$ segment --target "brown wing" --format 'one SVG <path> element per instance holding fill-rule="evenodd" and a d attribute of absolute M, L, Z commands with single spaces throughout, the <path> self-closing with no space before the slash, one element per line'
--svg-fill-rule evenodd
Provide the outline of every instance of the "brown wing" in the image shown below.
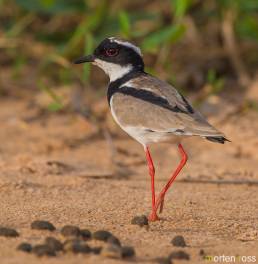
<path fill-rule="evenodd" d="M 153 131 L 168 133 L 173 133 L 185 135 L 214 136 L 216 137 L 224 135 L 209 124 L 201 114 L 193 109 L 191 105 L 170 85 L 151 76 L 147 75 L 133 79 L 124 85 L 125 86 L 119 88 L 119 92 L 115 93 L 112 98 L 112 108 L 120 124 L 124 126 L 131 126 Z"/>

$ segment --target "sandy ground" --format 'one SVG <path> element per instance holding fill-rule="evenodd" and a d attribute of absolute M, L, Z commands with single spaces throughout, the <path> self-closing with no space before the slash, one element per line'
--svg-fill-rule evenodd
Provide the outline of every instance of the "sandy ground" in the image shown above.
<path fill-rule="evenodd" d="M 131 224 L 131 219 L 136 215 L 149 213 L 151 202 L 149 178 L 142 147 L 124 134 L 113 141 L 117 151 L 115 156 L 118 166 L 113 164 L 109 143 L 104 139 L 92 139 L 93 128 L 84 119 L 75 114 L 55 114 L 34 118 L 37 112 L 36 107 L 18 99 L 4 99 L 0 100 L 1 108 L 0 119 L 1 123 L 0 136 L 0 225 L 15 228 L 21 235 L 17 238 L 0 238 L 0 263 L 126 263 L 127 261 L 108 259 L 99 256 L 75 255 L 61 255 L 55 258 L 42 258 L 16 251 L 16 247 L 20 242 L 27 241 L 33 244 L 40 243 L 50 232 L 30 230 L 30 222 L 38 219 L 50 221 L 59 229 L 66 224 L 72 224 L 95 231 L 101 229 L 109 230 L 121 239 L 123 244 L 135 247 L 137 258 L 127 263 L 153 263 L 154 258 L 166 256 L 177 249 L 170 242 L 175 235 L 183 235 L 188 246 L 182 250 L 190 254 L 190 263 L 208 263 L 198 254 L 201 248 L 208 256 L 254 256 L 258 259 L 258 139 L 258 113 L 235 115 L 225 120 L 212 120 L 233 142 L 225 145 L 216 144 L 196 138 L 187 140 L 183 143 L 189 155 L 189 162 L 166 197 L 165 207 L 160 222 L 151 223 L 148 230 Z M 179 160 L 175 145 L 162 144 L 151 148 L 157 168 L 156 184 L 157 190 L 161 189 L 169 175 Z M 60 232 L 56 231 L 52 234 L 61 239 Z M 174 261 L 174 263 L 189 263 L 189 261 Z"/>

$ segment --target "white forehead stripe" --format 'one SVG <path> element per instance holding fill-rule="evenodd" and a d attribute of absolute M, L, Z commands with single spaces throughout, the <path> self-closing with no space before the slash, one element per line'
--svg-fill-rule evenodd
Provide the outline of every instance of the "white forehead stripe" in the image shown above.
<path fill-rule="evenodd" d="M 140 48 L 129 42 L 125 41 L 119 40 L 113 37 L 112 37 L 108 39 L 112 42 L 116 42 L 116 43 L 121 45 L 126 46 L 132 49 L 136 52 L 141 56 L 142 56 L 142 54 Z"/>

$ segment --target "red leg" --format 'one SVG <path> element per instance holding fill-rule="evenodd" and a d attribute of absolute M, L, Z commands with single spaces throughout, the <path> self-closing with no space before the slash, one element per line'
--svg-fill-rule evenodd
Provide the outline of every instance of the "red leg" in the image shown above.
<path fill-rule="evenodd" d="M 152 200 L 152 211 L 149 217 L 149 220 L 152 221 L 158 220 L 158 217 L 155 208 L 155 184 L 154 180 L 155 172 L 155 168 L 149 151 L 148 147 L 145 147 L 145 149 L 146 157 L 149 169 L 149 173 L 151 178 L 151 182 Z"/>
<path fill-rule="evenodd" d="M 163 189 L 160 193 L 156 201 L 155 208 L 156 213 L 158 209 L 160 206 L 160 213 L 161 213 L 163 209 L 164 199 L 166 193 L 176 178 L 177 176 L 185 165 L 187 161 L 188 158 L 186 153 L 183 148 L 181 144 L 179 144 L 178 147 L 179 151 L 181 155 L 181 161 L 175 172 L 174 172 L 172 176 Z"/>

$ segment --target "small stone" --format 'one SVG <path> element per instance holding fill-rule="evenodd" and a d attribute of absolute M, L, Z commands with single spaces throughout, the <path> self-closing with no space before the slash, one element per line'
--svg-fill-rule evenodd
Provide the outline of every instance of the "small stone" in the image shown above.
<path fill-rule="evenodd" d="M 101 230 L 94 232 L 92 236 L 93 238 L 94 239 L 103 241 L 107 241 L 109 237 L 113 236 L 112 235 L 109 231 Z"/>
<path fill-rule="evenodd" d="M 55 251 L 59 251 L 63 250 L 63 245 L 60 241 L 53 237 L 47 237 L 45 240 L 45 244 L 49 246 L 49 247 Z"/>
<path fill-rule="evenodd" d="M 63 246 L 63 250 L 67 252 L 72 251 L 73 251 L 74 245 L 77 244 L 81 243 L 81 240 L 77 239 L 69 239 L 65 241 L 64 240 Z"/>
<path fill-rule="evenodd" d="M 18 237 L 19 235 L 19 234 L 15 229 L 3 227 L 0 227 L 0 236 L 11 237 Z"/>
<path fill-rule="evenodd" d="M 75 244 L 74 249 L 73 247 L 73 252 L 76 253 L 82 253 L 87 254 L 91 252 L 91 249 L 88 245 L 84 244 Z"/>
<path fill-rule="evenodd" d="M 186 247 L 186 244 L 183 236 L 179 235 L 177 236 L 176 236 L 172 239 L 171 244 L 172 242 L 173 246 L 180 247 Z"/>
<path fill-rule="evenodd" d="M 169 259 L 180 259 L 189 260 L 190 258 L 189 254 L 186 253 L 186 252 L 179 250 L 181 251 L 177 251 L 173 252 L 169 255 Z"/>
<path fill-rule="evenodd" d="M 91 248 L 84 242 L 78 239 L 71 239 L 73 240 L 69 240 L 65 241 L 63 248 L 64 248 L 64 251 L 69 252 L 78 253 L 82 253 L 86 254 L 91 252 Z"/>
<path fill-rule="evenodd" d="M 49 245 L 37 245 L 32 248 L 32 252 L 38 256 L 40 257 L 43 256 L 56 256 L 56 255 L 55 251 L 48 246 Z"/>
<path fill-rule="evenodd" d="M 131 257 L 135 256 L 135 251 L 133 247 L 127 246 L 123 246 L 121 250 L 122 250 L 122 257 L 125 258 Z"/>
<path fill-rule="evenodd" d="M 32 247 L 31 244 L 23 242 L 24 243 L 22 243 L 17 246 L 17 250 L 27 252 L 31 252 L 32 251 Z"/>
<path fill-rule="evenodd" d="M 148 224 L 148 218 L 144 215 L 140 216 L 136 216 L 131 220 L 131 224 L 135 225 L 139 225 L 140 227 L 147 226 Z"/>
<path fill-rule="evenodd" d="M 102 247 L 95 247 L 91 248 L 92 253 L 96 255 L 100 254 L 100 253 L 102 249 Z"/>
<path fill-rule="evenodd" d="M 205 251 L 202 249 L 200 249 L 199 254 L 200 256 L 204 256 L 205 255 Z"/>
<path fill-rule="evenodd" d="M 80 229 L 78 227 L 70 225 L 68 225 L 64 226 L 61 230 L 61 234 L 66 237 L 79 237 L 80 235 Z"/>
<path fill-rule="evenodd" d="M 108 244 L 104 246 L 101 251 L 101 255 L 105 257 L 111 258 L 115 258 L 118 259 L 122 257 L 122 254 L 121 247 L 118 246 L 113 244 Z"/>
<path fill-rule="evenodd" d="M 171 260 L 170 259 L 165 257 L 160 257 L 162 258 L 157 258 L 156 260 L 158 264 L 173 264 Z"/>
<path fill-rule="evenodd" d="M 107 243 L 116 245 L 120 247 L 121 247 L 121 244 L 118 238 L 112 235 L 113 236 L 111 236 L 107 239 Z"/>
<path fill-rule="evenodd" d="M 31 228 L 34 229 L 41 230 L 45 230 L 54 231 L 56 229 L 54 225 L 51 223 L 47 221 L 35 220 L 37 221 L 32 222 L 31 224 Z"/>
<path fill-rule="evenodd" d="M 91 239 L 91 235 L 92 236 L 90 231 L 87 229 L 82 229 L 81 231 L 80 229 L 80 234 L 83 239 L 83 240 L 87 240 Z"/>

